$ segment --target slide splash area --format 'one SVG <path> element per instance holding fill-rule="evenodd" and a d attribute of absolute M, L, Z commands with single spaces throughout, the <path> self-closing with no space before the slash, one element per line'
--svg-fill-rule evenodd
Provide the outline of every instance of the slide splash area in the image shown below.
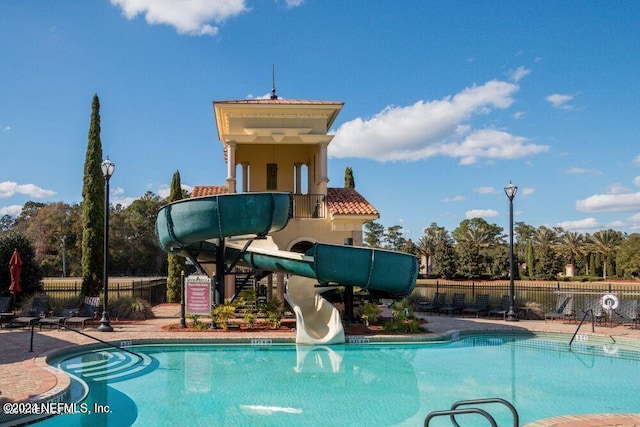
<path fill-rule="evenodd" d="M 159 243 L 165 251 L 189 257 L 200 262 L 224 261 L 230 263 L 237 263 L 266 271 L 290 274 L 287 287 L 287 299 L 296 313 L 297 319 L 297 342 L 308 344 L 327 344 L 344 341 L 344 333 L 337 310 L 319 294 L 318 286 L 355 286 L 391 297 L 401 297 L 409 294 L 414 288 L 418 270 L 418 259 L 413 255 L 386 250 L 322 243 L 316 243 L 304 254 L 280 250 L 267 235 L 285 228 L 291 216 L 291 197 L 289 193 L 264 192 L 228 194 L 186 199 L 166 205 L 158 213 L 156 227 Z"/>

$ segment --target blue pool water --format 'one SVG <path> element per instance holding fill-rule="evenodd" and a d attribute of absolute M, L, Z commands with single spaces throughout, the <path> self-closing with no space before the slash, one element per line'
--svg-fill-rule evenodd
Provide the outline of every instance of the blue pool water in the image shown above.
<path fill-rule="evenodd" d="M 568 339 L 492 335 L 471 337 L 447 343 L 338 345 L 317 347 L 286 345 L 188 345 L 135 346 L 130 349 L 145 356 L 143 361 L 117 350 L 101 350 L 66 356 L 55 363 L 88 385 L 89 393 L 83 401 L 88 413 L 65 414 L 47 419 L 37 425 L 145 426 L 186 425 L 203 426 L 294 425 L 298 426 L 341 425 L 385 426 L 390 425 L 421 426 L 428 412 L 447 409 L 458 400 L 498 397 L 508 400 L 518 409 L 521 424 L 549 417 L 568 414 L 640 412 L 640 353 L 612 343 L 574 342 L 573 351 L 568 351 Z M 512 425 L 510 411 L 492 403 L 487 407 L 501 425 Z M 484 419 L 460 418 L 461 425 L 488 425 Z M 452 425 L 445 417 L 433 420 L 431 426 Z M 104 409 L 108 406 L 110 413 L 94 413 L 93 409 Z"/>

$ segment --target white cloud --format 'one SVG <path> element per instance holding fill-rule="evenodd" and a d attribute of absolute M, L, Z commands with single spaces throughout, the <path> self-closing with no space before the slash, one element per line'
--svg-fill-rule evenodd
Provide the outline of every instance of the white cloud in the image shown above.
<path fill-rule="evenodd" d="M 550 103 L 551 103 L 554 108 L 565 109 L 569 110 L 574 107 L 568 103 L 575 98 L 571 95 L 565 95 L 556 93 L 548 96 L 545 99 Z"/>
<path fill-rule="evenodd" d="M 286 3 L 287 7 L 292 8 L 300 6 L 303 2 L 305 0 L 285 0 L 285 5 Z"/>
<path fill-rule="evenodd" d="M 518 111 L 514 113 L 513 113 L 511 117 L 516 120 L 518 120 L 522 118 L 526 115 L 526 112 L 522 111 Z"/>
<path fill-rule="evenodd" d="M 518 90 L 518 86 L 511 83 L 492 80 L 480 86 L 471 86 L 454 95 L 433 101 L 419 101 L 409 106 L 389 106 L 369 119 L 357 118 L 341 125 L 329 147 L 329 154 L 334 157 L 360 157 L 383 161 L 405 161 L 418 160 L 436 156 L 444 156 L 460 158 L 460 163 L 466 165 L 475 163 L 479 158 L 518 158 L 549 150 L 548 147 L 527 143 L 526 138 L 515 136 L 503 131 L 492 129 L 472 130 L 466 122 L 476 115 L 487 114 L 494 108 L 507 109 L 513 102 L 512 95 Z"/>
<path fill-rule="evenodd" d="M 640 166 L 640 155 L 636 156 L 633 160 L 632 163 L 637 166 Z"/>
<path fill-rule="evenodd" d="M 529 74 L 530 74 L 531 70 L 527 69 L 523 66 L 519 66 L 516 70 L 513 70 L 509 73 L 510 75 L 511 80 L 515 82 L 515 83 L 519 82 L 522 78 Z"/>
<path fill-rule="evenodd" d="M 473 191 L 479 194 L 497 194 L 500 192 L 499 191 L 489 186 L 481 186 L 483 187 L 478 187 L 473 189 Z"/>
<path fill-rule="evenodd" d="M 1 127 L 3 132 L 9 132 L 11 129 L 11 127 L 7 125 L 4 125 L 0 126 Z"/>
<path fill-rule="evenodd" d="M 219 24 L 231 17 L 236 16 L 248 10 L 245 5 L 245 0 L 183 0 L 179 1 L 171 0 L 111 0 L 112 4 L 121 8 L 125 17 L 130 20 L 140 14 L 144 15 L 147 22 L 152 25 L 163 24 L 173 26 L 179 34 L 198 35 L 214 35 L 218 33 L 218 28 L 209 24 L 213 22 Z"/>
<path fill-rule="evenodd" d="M 640 186 L 640 176 L 637 176 L 633 178 L 632 183 L 637 186 Z"/>
<path fill-rule="evenodd" d="M 570 231 L 579 231 L 599 229 L 602 227 L 602 224 L 592 217 L 580 220 L 566 221 L 555 224 L 559 227 L 561 227 L 565 230 Z"/>
<path fill-rule="evenodd" d="M 609 194 L 615 194 L 613 195 L 620 194 L 626 194 L 631 192 L 632 191 L 628 188 L 619 183 L 614 183 L 610 185 L 609 186 Z"/>
<path fill-rule="evenodd" d="M 521 194 L 524 198 L 525 197 L 529 196 L 535 192 L 535 188 L 531 187 L 523 187 L 520 191 L 520 196 Z"/>
<path fill-rule="evenodd" d="M 21 205 L 10 205 L 12 206 L 8 206 L 2 207 L 0 209 L 0 217 L 5 215 L 9 215 L 10 216 L 15 217 L 19 216 L 22 210 L 23 206 Z"/>
<path fill-rule="evenodd" d="M 16 194 L 20 194 L 35 198 L 44 198 L 52 196 L 56 194 L 55 191 L 43 189 L 33 184 L 19 184 L 15 182 L 9 181 L 0 182 L 0 198 L 7 198 L 12 197 Z"/>
<path fill-rule="evenodd" d="M 576 200 L 576 209 L 581 212 L 624 212 L 636 210 L 640 210 L 640 192 L 634 193 L 610 194 L 594 195 L 581 200 Z"/>
<path fill-rule="evenodd" d="M 166 198 L 170 195 L 170 191 L 171 191 L 170 185 L 166 184 L 161 184 L 158 188 L 157 194 L 162 198 Z M 181 184 L 181 189 L 191 193 L 193 189 L 193 186 L 190 186 L 185 184 Z"/>
<path fill-rule="evenodd" d="M 485 218 L 496 217 L 499 215 L 498 211 L 491 209 L 473 209 L 475 210 L 470 210 L 465 213 L 465 219 L 481 218 Z"/>
<path fill-rule="evenodd" d="M 585 174 L 598 175 L 602 175 L 601 171 L 597 169 L 591 169 L 576 167 L 572 167 L 564 171 L 567 174 Z"/>
<path fill-rule="evenodd" d="M 443 199 L 443 202 L 448 203 L 453 202 L 457 202 L 466 200 L 467 199 L 463 196 L 459 196 L 459 195 L 451 198 L 447 198 Z"/>

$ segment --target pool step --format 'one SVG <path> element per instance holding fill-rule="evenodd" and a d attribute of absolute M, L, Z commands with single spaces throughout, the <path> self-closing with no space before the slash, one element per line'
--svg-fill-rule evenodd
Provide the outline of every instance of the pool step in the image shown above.
<path fill-rule="evenodd" d="M 140 375 L 150 368 L 153 360 L 146 354 L 140 354 L 140 358 L 133 354 L 119 351 L 112 351 L 102 350 L 85 354 L 79 357 L 73 358 L 64 362 L 62 368 L 71 373 L 88 381 L 98 382 L 105 381 L 114 381 L 135 375 Z"/>

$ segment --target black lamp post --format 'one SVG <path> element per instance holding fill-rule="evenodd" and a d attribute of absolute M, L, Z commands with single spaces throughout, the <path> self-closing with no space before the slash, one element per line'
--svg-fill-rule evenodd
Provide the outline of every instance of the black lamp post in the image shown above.
<path fill-rule="evenodd" d="M 514 285 L 514 260 L 513 237 L 513 200 L 517 192 L 517 186 L 514 186 L 510 181 L 509 185 L 504 188 L 505 193 L 509 201 L 509 222 L 510 226 L 509 241 L 510 270 L 509 275 L 509 290 L 510 302 L 509 309 L 506 320 L 509 321 L 518 321 L 518 319 L 514 309 L 515 296 Z"/>
<path fill-rule="evenodd" d="M 109 259 L 108 248 L 109 214 L 109 181 L 114 172 L 115 164 L 108 159 L 108 156 L 107 159 L 101 163 L 102 172 L 105 179 L 104 213 L 104 236 L 103 240 L 104 244 L 103 287 L 104 287 L 103 308 L 102 317 L 100 321 L 100 326 L 98 326 L 97 330 L 103 332 L 112 332 L 113 328 L 110 324 L 110 320 L 108 310 L 108 263 Z"/>

